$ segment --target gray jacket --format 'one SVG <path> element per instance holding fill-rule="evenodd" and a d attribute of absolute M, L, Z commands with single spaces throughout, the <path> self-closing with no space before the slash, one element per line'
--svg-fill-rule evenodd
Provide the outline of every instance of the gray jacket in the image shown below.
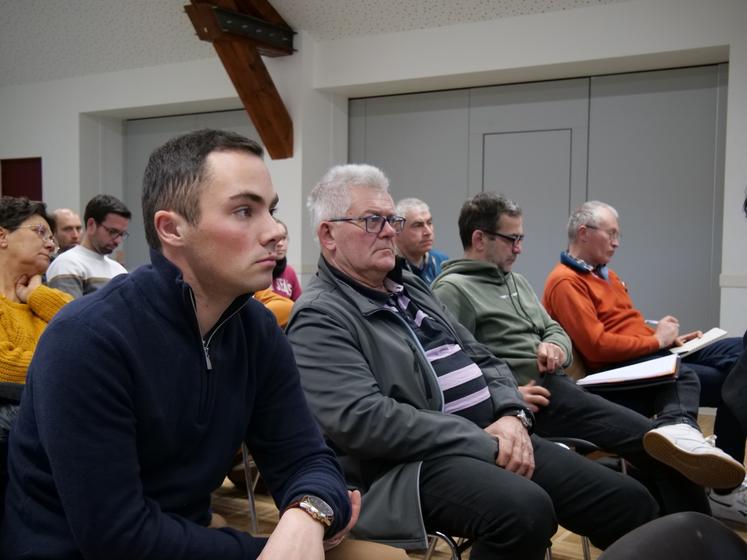
<path fill-rule="evenodd" d="M 359 537 L 383 542 L 405 548 L 425 548 L 426 538 L 419 497 L 419 475 L 421 461 L 452 455 L 470 456 L 494 464 L 497 451 L 496 440 L 477 425 L 457 415 L 443 413 L 443 396 L 433 371 L 416 336 L 399 315 L 357 291 L 332 273 L 327 263 L 320 258 L 318 272 L 295 305 L 287 330 L 299 368 L 303 388 L 313 413 L 338 454 L 349 484 L 360 489 L 364 496 L 361 515 L 354 532 Z M 409 272 L 404 272 L 404 282 L 408 295 L 421 310 L 447 324 L 465 351 L 482 370 L 490 390 L 496 419 L 511 410 L 526 409 L 510 369 L 475 340 L 432 295 L 424 283 Z"/>

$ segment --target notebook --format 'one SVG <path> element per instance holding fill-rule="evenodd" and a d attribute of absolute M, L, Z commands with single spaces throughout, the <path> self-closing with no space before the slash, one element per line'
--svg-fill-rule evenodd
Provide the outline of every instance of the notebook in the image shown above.
<path fill-rule="evenodd" d="M 615 386 L 626 386 L 632 384 L 637 385 L 648 380 L 655 382 L 676 378 L 679 370 L 680 356 L 673 354 L 672 355 L 660 357 L 630 365 L 609 370 L 589 375 L 577 381 L 577 385 L 588 387 Z"/>
<path fill-rule="evenodd" d="M 726 336 L 729 334 L 725 330 L 715 327 L 704 333 L 702 337 L 693 339 L 681 346 L 671 348 L 669 352 L 684 357 Z"/>

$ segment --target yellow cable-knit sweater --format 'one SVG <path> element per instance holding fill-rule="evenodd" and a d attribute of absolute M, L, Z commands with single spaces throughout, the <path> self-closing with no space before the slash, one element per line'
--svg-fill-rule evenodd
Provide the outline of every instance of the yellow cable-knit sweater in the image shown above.
<path fill-rule="evenodd" d="M 73 297 L 59 290 L 53 289 L 42 285 L 35 289 L 31 294 L 27 303 L 12 302 L 0 294 L 0 381 L 25 384 L 27 370 L 34 352 L 37 342 L 48 323 L 61 307 L 72 301 Z"/>

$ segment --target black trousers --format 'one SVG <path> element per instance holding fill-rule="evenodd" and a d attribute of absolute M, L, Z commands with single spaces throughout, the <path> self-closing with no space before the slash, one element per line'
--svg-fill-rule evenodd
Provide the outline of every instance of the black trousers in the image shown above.
<path fill-rule="evenodd" d="M 747 333 L 744 334 L 743 341 L 743 350 L 737 362 L 723 383 L 722 392 L 723 401 L 728 407 L 731 415 L 737 419 L 743 433 L 747 433 Z M 723 412 L 720 408 L 717 417 L 717 421 L 719 420 L 718 416 Z"/>
<path fill-rule="evenodd" d="M 656 503 L 646 488 L 634 479 L 602 466 L 560 446 L 532 435 L 536 467 L 531 481 L 489 463 L 464 456 L 445 457 L 423 462 L 420 480 L 421 502 L 426 528 L 475 539 L 470 556 L 473 560 L 488 559 L 541 559 L 559 523 L 573 532 L 588 536 L 595 546 L 604 548 L 626 533 L 656 517 L 658 510 Z"/>
<path fill-rule="evenodd" d="M 724 403 L 722 396 L 722 390 L 728 379 L 738 383 L 747 383 L 744 370 L 735 367 L 738 362 L 744 364 L 743 351 L 743 339 L 734 337 L 720 340 L 686 357 L 683 361 L 698 374 L 701 386 L 700 401 L 701 406 L 716 407 L 716 415 L 713 433 L 717 436 L 716 445 L 742 464 L 745 458 L 745 431 L 736 414 L 740 413 L 740 406 L 734 407 Z M 742 411 L 747 403 L 742 402 Z M 737 375 L 742 378 L 737 380 Z"/>
<path fill-rule="evenodd" d="M 576 437 L 590 441 L 605 450 L 621 455 L 637 468 L 636 474 L 657 500 L 663 515 L 687 510 L 710 514 L 710 509 L 704 489 L 690 481 L 680 473 L 652 458 L 643 450 L 642 436 L 657 425 L 684 422 L 697 426 L 694 416 L 697 412 L 699 381 L 691 369 L 682 373 L 678 382 L 641 389 L 607 392 L 604 397 L 589 393 L 563 374 L 544 375 L 540 383 L 551 392 L 550 404 L 535 415 L 535 434 L 546 437 Z M 658 410 L 662 411 L 655 420 L 649 418 Z M 630 406 L 612 402 L 613 398 Z"/>

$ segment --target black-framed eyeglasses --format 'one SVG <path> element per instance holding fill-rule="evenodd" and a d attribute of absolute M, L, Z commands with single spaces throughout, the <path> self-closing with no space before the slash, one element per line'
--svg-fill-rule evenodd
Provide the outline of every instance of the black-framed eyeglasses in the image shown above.
<path fill-rule="evenodd" d="M 18 228 L 30 229 L 36 233 L 45 243 L 50 243 L 57 246 L 57 242 L 54 236 L 50 230 L 46 227 L 40 224 L 36 224 L 32 225 L 22 225 Z"/>
<path fill-rule="evenodd" d="M 382 232 L 387 222 L 397 234 L 401 233 L 404 227 L 406 221 L 405 217 L 394 215 L 386 217 L 379 215 L 373 214 L 367 216 L 344 218 L 337 218 L 325 220 L 329 222 L 348 222 L 360 227 L 357 222 L 364 222 L 365 226 L 361 228 L 368 233 L 378 234 Z"/>
<path fill-rule="evenodd" d="M 115 228 L 111 228 L 102 224 L 98 224 L 107 231 L 113 240 L 120 236 L 124 240 L 129 237 L 129 231 L 122 231 Z"/>
<path fill-rule="evenodd" d="M 525 235 L 523 234 L 516 234 L 510 235 L 504 234 L 497 232 L 486 230 L 481 229 L 482 232 L 489 235 L 498 237 L 504 239 L 512 244 L 512 248 L 515 248 L 524 241 Z"/>
<path fill-rule="evenodd" d="M 595 230 L 600 231 L 605 233 L 611 241 L 621 241 L 623 235 L 617 230 L 609 230 L 601 228 L 600 227 L 588 224 L 584 224 L 586 228 Z"/>

